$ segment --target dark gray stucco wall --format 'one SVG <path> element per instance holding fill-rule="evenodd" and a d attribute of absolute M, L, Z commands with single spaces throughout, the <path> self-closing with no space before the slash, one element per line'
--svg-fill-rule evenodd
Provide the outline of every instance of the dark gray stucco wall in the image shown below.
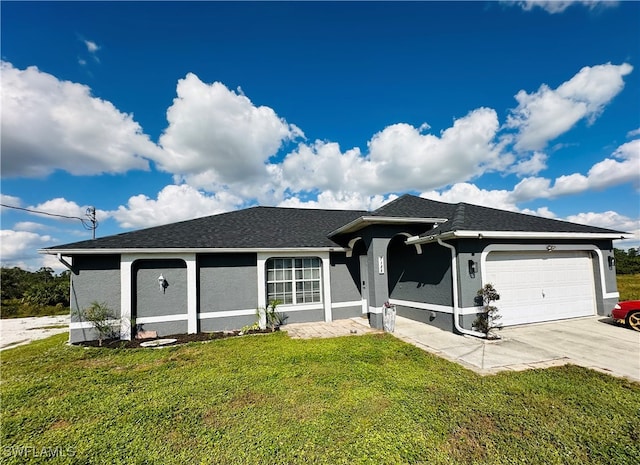
<path fill-rule="evenodd" d="M 198 256 L 199 279 L 200 312 L 208 312 L 249 309 L 254 309 L 258 306 L 257 267 L 257 255 L 253 253 L 226 254 L 211 254 Z"/>
<path fill-rule="evenodd" d="M 258 302 L 257 271 L 257 253 L 224 253 L 222 254 L 206 254 L 198 255 L 198 283 L 199 301 L 198 312 L 205 313 L 238 310 L 256 309 Z M 244 326 L 253 324 L 257 319 L 256 314 L 237 316 L 230 316 L 219 318 L 208 318 L 199 320 L 199 331 L 206 332 L 240 329 Z"/>
<path fill-rule="evenodd" d="M 436 244 L 427 244 L 422 247 L 422 254 L 417 253 L 415 247 L 404 245 L 401 240 L 394 239 L 389 247 L 389 267 L 388 274 L 390 297 L 394 299 L 448 306 L 452 305 L 451 257 L 450 250 Z"/>
<path fill-rule="evenodd" d="M 92 302 L 104 303 L 113 310 L 116 318 L 120 317 L 121 293 L 120 270 L 120 255 L 105 255 L 87 256 L 81 255 L 72 257 L 72 263 L 75 273 L 71 274 L 70 294 L 71 318 L 72 322 L 80 321 L 75 313 L 90 306 Z"/>
<path fill-rule="evenodd" d="M 133 265 L 134 297 L 132 317 L 154 317 L 166 315 L 187 314 L 187 273 L 186 264 L 183 260 L 173 259 L 146 259 L 136 261 Z M 159 287 L 158 279 L 161 274 L 170 285 L 164 291 Z M 145 324 L 144 329 L 149 330 L 153 329 L 151 324 Z"/>
<path fill-rule="evenodd" d="M 360 273 L 358 256 L 354 256 L 347 258 L 345 253 L 330 253 L 330 260 L 331 303 L 334 304 L 342 302 L 359 301 L 361 298 L 359 287 Z M 361 306 L 333 308 L 332 315 L 334 320 L 339 319 L 349 318 L 361 315 Z"/>
<path fill-rule="evenodd" d="M 105 255 L 87 256 L 81 255 L 72 257 L 72 263 L 74 271 L 71 275 L 70 294 L 71 322 L 78 322 L 82 321 L 76 312 L 86 309 L 94 302 L 102 303 L 112 310 L 115 318 L 119 318 L 121 309 L 120 255 Z M 70 330 L 69 340 L 72 344 L 88 340 L 93 340 L 98 338 L 95 330 L 91 328 Z"/>

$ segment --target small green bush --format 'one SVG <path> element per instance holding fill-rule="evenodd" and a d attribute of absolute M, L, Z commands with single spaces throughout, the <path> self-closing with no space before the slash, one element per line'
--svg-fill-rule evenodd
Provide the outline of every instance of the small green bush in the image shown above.
<path fill-rule="evenodd" d="M 98 334 L 99 346 L 102 346 L 103 340 L 117 337 L 119 334 L 120 319 L 116 318 L 114 311 L 105 303 L 99 303 L 94 300 L 89 307 L 80 311 L 76 312 L 77 316 L 83 321 L 89 322 L 91 324 Z M 114 319 L 119 329 L 114 329 Z"/>

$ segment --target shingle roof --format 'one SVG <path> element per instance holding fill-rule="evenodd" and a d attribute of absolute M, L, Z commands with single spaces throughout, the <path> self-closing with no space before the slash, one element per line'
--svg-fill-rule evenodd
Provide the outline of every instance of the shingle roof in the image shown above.
<path fill-rule="evenodd" d="M 497 231 L 520 232 L 567 233 L 585 233 L 624 234 L 619 231 L 546 218 L 520 213 L 463 203 L 457 203 L 450 220 L 423 234 L 422 236 L 430 236 L 452 231 Z"/>
<path fill-rule="evenodd" d="M 255 207 L 106 237 L 47 248 L 45 251 L 68 250 L 166 249 L 243 249 L 308 248 L 335 247 L 339 245 L 328 237 L 329 233 L 363 216 L 387 218 L 418 218 L 448 218 L 446 222 L 424 232 L 421 237 L 434 236 L 455 231 L 489 231 L 594 234 L 620 235 L 625 233 L 617 231 L 463 203 L 453 204 L 435 201 L 410 195 L 404 195 L 372 212 L 357 210 L 331 210 L 267 207 Z"/>
<path fill-rule="evenodd" d="M 424 218 L 451 218 L 455 210 L 455 204 L 440 202 L 411 195 L 406 194 L 382 206 L 370 214 L 372 216 L 397 217 Z"/>
<path fill-rule="evenodd" d="M 113 249 L 141 249 L 192 248 L 196 249 L 217 248 L 288 248 L 311 247 L 336 247 L 336 243 L 327 238 L 327 234 L 342 225 L 366 213 L 365 211 L 304 209 L 269 207 L 253 207 L 245 209 L 201 218 L 154 227 L 101 238 L 52 247 L 44 250 Z"/>
<path fill-rule="evenodd" d="M 426 232 L 421 236 L 429 236 L 454 231 L 502 231 L 525 232 L 598 233 L 609 233 L 624 234 L 619 231 L 585 225 L 492 208 L 465 203 L 454 204 L 441 202 L 406 194 L 374 211 L 371 215 L 394 217 L 437 217 L 448 218 L 448 221 Z"/>

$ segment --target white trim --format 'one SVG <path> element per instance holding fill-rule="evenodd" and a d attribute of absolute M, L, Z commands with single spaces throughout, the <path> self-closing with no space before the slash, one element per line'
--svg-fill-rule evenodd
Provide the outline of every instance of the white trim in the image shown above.
<path fill-rule="evenodd" d="M 329 233 L 328 238 L 338 234 L 356 231 L 373 224 L 415 224 L 436 223 L 440 224 L 449 220 L 445 218 L 433 218 L 405 217 L 362 216 Z"/>
<path fill-rule="evenodd" d="M 256 315 L 256 309 L 245 309 L 243 310 L 231 310 L 227 311 L 207 312 L 203 312 L 198 314 L 198 319 L 202 320 L 203 319 L 208 319 L 228 317 L 245 316 Z"/>
<path fill-rule="evenodd" d="M 324 307 L 323 303 L 314 303 L 310 304 L 290 304 L 286 305 L 282 304 L 277 306 L 277 312 L 281 313 L 302 311 L 315 310 L 324 310 Z"/>
<path fill-rule="evenodd" d="M 601 250 L 596 246 L 589 244 L 555 244 L 553 251 L 547 252 L 547 244 L 494 244 L 486 247 L 481 254 L 481 271 L 483 278 L 483 285 L 486 284 L 484 281 L 486 274 L 486 259 L 488 254 L 492 252 L 508 251 L 543 251 L 552 255 L 554 251 L 583 251 L 595 252 L 598 258 L 601 291 L 603 299 L 610 299 L 619 298 L 619 292 L 607 292 L 606 286 L 604 258 Z"/>
<path fill-rule="evenodd" d="M 567 232 L 541 232 L 519 231 L 498 231 L 464 230 L 462 231 L 452 231 L 446 232 L 440 235 L 422 236 L 414 236 L 406 240 L 406 243 L 411 245 L 437 241 L 438 238 L 442 240 L 458 238 L 475 238 L 480 239 L 484 238 L 501 239 L 543 239 L 547 240 L 552 239 L 609 239 L 613 240 L 624 239 L 631 239 L 635 236 L 624 233 L 589 233 Z"/>
<path fill-rule="evenodd" d="M 187 276 L 187 312 L 182 319 L 187 320 L 187 330 L 189 334 L 197 333 L 197 302 L 198 298 L 197 287 L 197 268 L 196 255 L 191 248 L 190 253 L 160 252 L 156 250 L 144 251 L 136 250 L 136 253 L 120 253 L 121 301 L 121 340 L 131 340 L 131 319 L 133 311 L 132 305 L 133 299 L 133 264 L 138 260 L 171 259 L 183 260 L 186 264 Z M 180 321 L 161 316 L 152 316 L 150 317 L 136 317 L 136 323 L 147 323 L 171 321 Z"/>
<path fill-rule="evenodd" d="M 136 317 L 136 324 L 159 323 L 181 321 L 188 321 L 188 314 L 174 314 L 170 315 L 162 315 L 146 317 Z"/>
<path fill-rule="evenodd" d="M 323 302 L 318 302 L 313 304 L 322 307 L 325 301 L 330 302 L 330 257 L 329 252 L 320 252 L 310 253 L 310 249 L 300 250 L 296 252 L 280 253 L 280 248 L 274 253 L 257 253 L 258 305 L 260 307 L 266 307 L 266 262 L 272 258 L 318 258 L 321 260 L 322 274 L 321 290 L 323 298 Z M 278 308 L 286 306 L 282 304 Z M 296 304 L 298 306 L 305 304 Z"/>
<path fill-rule="evenodd" d="M 362 300 L 357 300 L 353 301 L 343 302 L 332 303 L 331 307 L 334 309 L 340 308 L 355 307 L 361 307 L 362 305 Z"/>
<path fill-rule="evenodd" d="M 390 299 L 391 304 L 414 308 L 422 310 L 434 311 L 442 313 L 453 314 L 454 312 L 452 306 L 446 306 L 434 304 L 396 299 Z M 474 315 L 478 313 L 481 309 L 481 307 L 474 306 L 472 307 L 461 307 L 458 313 L 464 315 Z"/>
<path fill-rule="evenodd" d="M 120 338 L 123 340 L 131 340 L 131 323 L 132 307 L 132 289 L 133 285 L 132 280 L 132 265 L 135 259 L 136 258 L 124 255 L 121 255 L 120 264 L 120 281 L 121 303 L 120 309 L 121 321 Z"/>
<path fill-rule="evenodd" d="M 83 321 L 81 322 L 73 322 L 69 323 L 69 328 L 70 330 L 93 329 L 94 327 L 92 323 L 87 321 Z M 117 327 L 121 325 L 121 320 L 110 320 L 109 319 L 108 324 L 113 327 Z"/>
<path fill-rule="evenodd" d="M 333 247 L 310 247 L 306 248 L 302 247 L 276 248 L 215 248 L 164 248 L 160 249 L 154 248 L 135 248 L 73 249 L 39 249 L 37 253 L 44 254 L 55 255 L 59 254 L 64 255 L 81 255 L 86 254 L 90 255 L 119 254 L 135 255 L 139 256 L 142 255 L 148 258 L 148 255 L 154 255 L 163 256 L 179 254 L 218 253 L 255 253 L 276 254 L 304 254 L 328 252 L 345 252 L 349 249 L 339 246 Z"/>
<path fill-rule="evenodd" d="M 198 318 L 197 314 L 198 296 L 197 270 L 196 253 L 185 255 L 183 258 L 187 266 L 187 312 L 188 318 L 187 323 L 187 330 L 188 334 L 194 334 L 198 332 Z"/>
<path fill-rule="evenodd" d="M 322 276 L 323 278 L 320 284 L 322 288 L 323 292 L 323 298 L 324 316 L 325 322 L 332 322 L 332 317 L 331 288 L 330 265 L 330 255 L 327 253 L 321 256 L 322 268 Z"/>
<path fill-rule="evenodd" d="M 357 242 L 364 239 L 361 238 L 363 237 L 357 236 L 359 237 L 352 238 L 348 243 L 348 247 L 346 251 L 346 256 L 347 258 L 351 258 L 353 253 L 353 249 Z"/>
<path fill-rule="evenodd" d="M 369 306 L 368 311 L 373 314 L 383 314 L 383 307 L 377 307 Z"/>

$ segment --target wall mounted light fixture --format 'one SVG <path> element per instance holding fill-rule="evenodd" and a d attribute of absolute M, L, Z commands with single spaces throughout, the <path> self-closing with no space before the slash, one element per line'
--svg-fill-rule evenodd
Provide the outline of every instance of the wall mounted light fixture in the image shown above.
<path fill-rule="evenodd" d="M 473 260 L 468 260 L 468 270 L 470 277 L 474 278 L 477 271 L 477 262 L 476 262 Z"/>
<path fill-rule="evenodd" d="M 613 269 L 615 265 L 615 258 L 612 256 L 608 256 L 608 263 L 609 269 Z"/>
<path fill-rule="evenodd" d="M 158 277 L 158 283 L 161 290 L 165 293 L 168 286 L 169 285 L 167 281 L 162 274 Z"/>

